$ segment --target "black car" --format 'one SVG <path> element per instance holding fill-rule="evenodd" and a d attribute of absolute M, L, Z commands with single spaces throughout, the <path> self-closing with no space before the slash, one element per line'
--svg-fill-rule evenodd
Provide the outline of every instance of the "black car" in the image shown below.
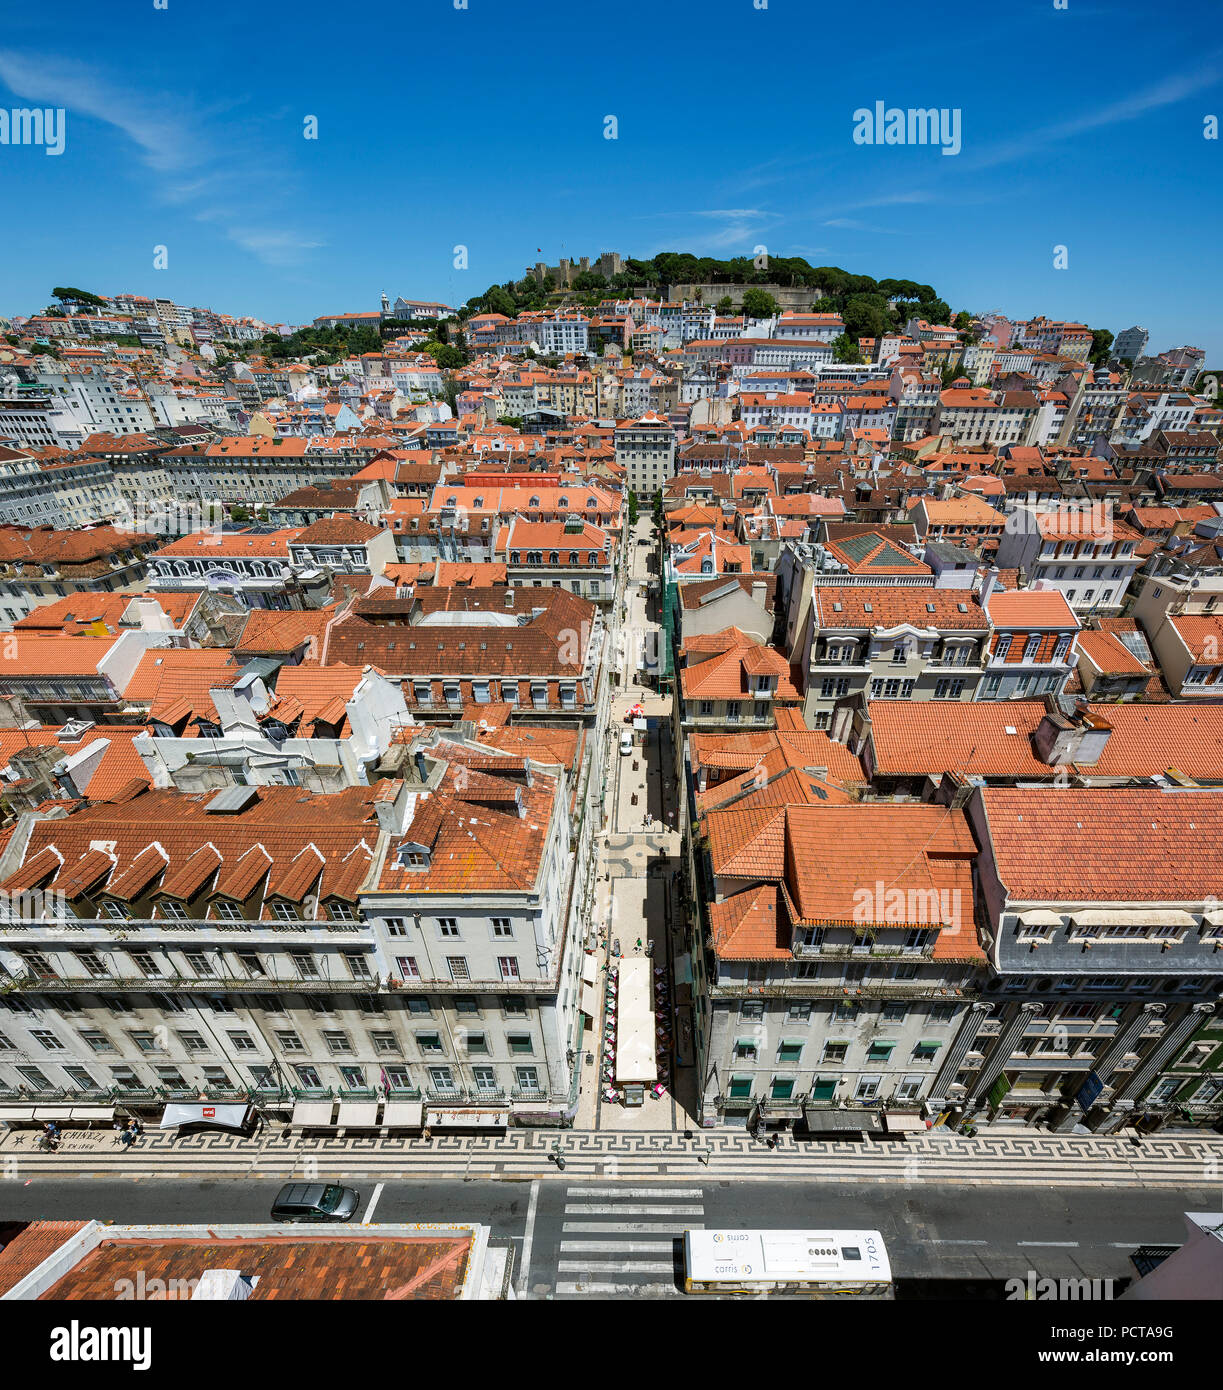
<path fill-rule="evenodd" d="M 350 1220 L 356 1213 L 360 1200 L 360 1194 L 354 1189 L 336 1184 L 312 1183 L 290 1183 L 281 1189 L 272 1207 L 272 1220 L 282 1222 L 340 1222 Z"/>

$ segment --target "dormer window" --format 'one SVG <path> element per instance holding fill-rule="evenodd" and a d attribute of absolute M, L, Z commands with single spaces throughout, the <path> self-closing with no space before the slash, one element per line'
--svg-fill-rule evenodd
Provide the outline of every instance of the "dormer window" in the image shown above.
<path fill-rule="evenodd" d="M 271 902 L 270 906 L 273 918 L 281 922 L 296 922 L 301 920 L 296 906 L 288 901 L 278 899 Z"/>
<path fill-rule="evenodd" d="M 397 855 L 397 863 L 399 868 L 411 871 L 425 871 L 429 869 L 431 864 L 431 857 L 430 852 L 425 846 L 411 843 L 405 843 L 398 848 Z"/>
<path fill-rule="evenodd" d="M 164 919 L 174 921 L 189 921 L 189 915 L 184 904 L 174 899 L 163 899 L 158 904 L 158 915 Z"/>

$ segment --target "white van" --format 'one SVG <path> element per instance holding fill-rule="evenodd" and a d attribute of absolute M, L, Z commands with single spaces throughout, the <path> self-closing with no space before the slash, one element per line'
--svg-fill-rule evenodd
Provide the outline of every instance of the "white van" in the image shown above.
<path fill-rule="evenodd" d="M 625 730 L 621 732 L 620 747 L 620 755 L 630 755 L 634 750 L 633 737 L 631 731 Z"/>

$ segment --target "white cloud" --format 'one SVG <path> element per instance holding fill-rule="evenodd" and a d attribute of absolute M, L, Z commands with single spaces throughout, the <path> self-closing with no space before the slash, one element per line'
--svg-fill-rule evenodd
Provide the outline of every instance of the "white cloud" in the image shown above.
<path fill-rule="evenodd" d="M 291 191 L 284 173 L 285 161 L 260 148 L 253 123 L 236 120 L 227 125 L 222 139 L 212 133 L 209 116 L 193 107 L 190 98 L 178 91 L 172 94 L 135 91 L 128 81 L 118 84 L 85 63 L 0 49 L 0 81 L 23 101 L 65 108 L 70 144 L 74 118 L 93 119 L 118 131 L 134 145 L 140 162 L 160 177 L 152 192 L 159 201 L 182 208 L 198 221 L 216 223 L 228 239 L 268 265 L 285 265 L 320 244 L 291 229 L 263 232 L 250 224 L 260 217 L 279 217 Z"/>

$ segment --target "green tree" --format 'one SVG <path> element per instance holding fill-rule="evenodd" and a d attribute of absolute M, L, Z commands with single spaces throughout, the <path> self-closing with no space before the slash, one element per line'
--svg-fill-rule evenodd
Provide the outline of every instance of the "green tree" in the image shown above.
<path fill-rule="evenodd" d="M 892 325 L 892 317 L 884 297 L 876 293 L 854 293 L 847 296 L 842 313 L 847 334 L 854 338 L 881 336 Z"/>
<path fill-rule="evenodd" d="M 1090 362 L 1095 365 L 1103 365 L 1108 359 L 1114 338 L 1111 331 L 1100 329 L 1092 330 L 1092 346 L 1089 356 Z"/>
<path fill-rule="evenodd" d="M 723 295 L 717 302 L 715 307 L 718 314 L 724 316 L 731 314 L 733 310 L 733 301 L 731 295 Z"/>
<path fill-rule="evenodd" d="M 863 359 L 857 344 L 846 334 L 842 334 L 833 341 L 832 346 L 834 361 L 840 363 L 861 363 Z"/>
<path fill-rule="evenodd" d="M 236 522 L 245 522 L 251 520 L 251 514 L 246 508 L 240 505 L 236 505 L 230 508 L 230 519 Z"/>
<path fill-rule="evenodd" d="M 107 301 L 95 294 L 74 287 L 54 287 L 52 291 L 53 297 L 62 302 L 99 307 L 105 305 Z"/>
<path fill-rule="evenodd" d="M 972 317 L 965 311 L 961 311 L 955 315 L 951 326 L 960 331 L 968 331 L 972 326 Z"/>
<path fill-rule="evenodd" d="M 778 313 L 779 306 L 775 298 L 766 291 L 754 287 L 744 292 L 742 303 L 743 312 L 746 317 L 756 319 L 763 319 L 772 317 Z"/>

